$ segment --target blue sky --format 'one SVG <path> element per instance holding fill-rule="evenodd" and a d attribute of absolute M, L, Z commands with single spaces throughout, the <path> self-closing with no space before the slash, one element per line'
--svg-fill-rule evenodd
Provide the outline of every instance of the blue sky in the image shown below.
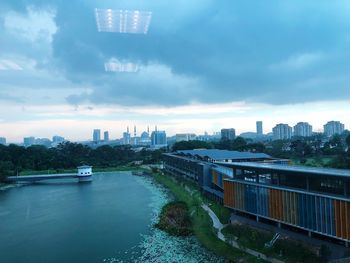
<path fill-rule="evenodd" d="M 349 81 L 350 38 L 349 1 L 245 1 L 225 0 L 219 1 L 201 0 L 168 2 L 160 0 L 98 1 L 2 0 L 0 6 L 0 136 L 7 137 L 9 141 L 21 141 L 24 136 L 50 137 L 56 133 L 73 140 L 82 140 L 90 138 L 93 127 L 109 130 L 112 138 L 120 137 L 123 130 L 135 124 L 142 130 L 157 125 L 171 134 L 179 132 L 211 133 L 225 127 L 234 127 L 239 132 L 255 130 L 255 120 L 264 120 L 264 132 L 269 132 L 275 123 L 284 122 L 293 125 L 299 121 L 309 121 L 316 130 L 321 130 L 324 123 L 331 119 L 340 120 L 349 128 L 350 104 Z M 98 32 L 94 12 L 95 8 L 152 11 L 152 20 L 147 34 L 126 34 Z M 111 58 L 140 64 L 140 70 L 136 73 L 105 72 L 103 64 Z"/>

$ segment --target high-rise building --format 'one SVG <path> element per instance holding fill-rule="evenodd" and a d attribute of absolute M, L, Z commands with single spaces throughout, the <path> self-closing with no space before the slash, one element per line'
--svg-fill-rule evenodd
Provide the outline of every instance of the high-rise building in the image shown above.
<path fill-rule="evenodd" d="M 6 145 L 6 138 L 4 137 L 0 137 L 0 145 L 3 144 L 1 145 Z"/>
<path fill-rule="evenodd" d="M 23 141 L 25 147 L 28 147 L 34 144 L 35 144 L 35 137 L 31 136 L 32 137 L 25 137 Z"/>
<path fill-rule="evenodd" d="M 273 136 L 274 140 L 282 140 L 291 139 L 292 135 L 292 126 L 291 128 L 288 124 L 284 124 L 280 123 L 282 124 L 277 124 L 273 129 Z"/>
<path fill-rule="evenodd" d="M 93 142 L 100 142 L 101 138 L 101 130 L 99 129 L 94 129 L 93 132 Z"/>
<path fill-rule="evenodd" d="M 127 131 L 123 133 L 123 135 L 122 144 L 127 145 L 131 144 L 131 136 L 129 132 L 129 127 L 127 127 Z"/>
<path fill-rule="evenodd" d="M 109 133 L 110 132 L 106 131 L 104 133 L 104 142 L 108 142 L 109 140 Z"/>
<path fill-rule="evenodd" d="M 52 137 L 52 141 L 54 145 L 55 143 L 57 145 L 65 141 L 65 138 L 60 136 L 55 135 L 55 136 Z"/>
<path fill-rule="evenodd" d="M 298 122 L 294 127 L 294 136 L 308 137 L 312 136 L 312 127 L 309 123 L 305 122 Z"/>
<path fill-rule="evenodd" d="M 196 135 L 194 134 L 189 133 L 185 133 L 183 134 L 176 134 L 176 142 L 185 141 L 195 140 L 196 139 Z"/>
<path fill-rule="evenodd" d="M 256 130 L 257 136 L 262 136 L 263 134 L 263 122 L 261 121 L 257 121 L 256 124 Z"/>
<path fill-rule="evenodd" d="M 167 142 L 166 133 L 165 131 L 158 131 L 156 126 L 156 128 L 155 131 L 152 132 L 151 137 L 151 146 L 154 148 L 160 148 L 165 147 L 167 146 Z"/>
<path fill-rule="evenodd" d="M 341 122 L 337 121 L 328 121 L 324 126 L 324 134 L 329 137 L 330 137 L 336 134 L 340 134 L 344 132 L 345 126 Z"/>
<path fill-rule="evenodd" d="M 234 140 L 235 138 L 235 130 L 234 128 L 231 128 L 227 129 L 221 129 L 221 139 L 224 140 Z"/>

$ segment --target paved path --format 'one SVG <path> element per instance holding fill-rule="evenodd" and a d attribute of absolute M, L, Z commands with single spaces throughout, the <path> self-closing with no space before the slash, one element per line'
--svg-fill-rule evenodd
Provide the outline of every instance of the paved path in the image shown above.
<path fill-rule="evenodd" d="M 226 226 L 221 223 L 219 219 L 209 206 L 205 204 L 202 204 L 202 208 L 206 211 L 211 218 L 213 222 L 213 226 L 217 231 L 217 237 L 221 240 L 228 243 L 233 247 L 243 251 L 251 255 L 262 259 L 269 262 L 276 263 L 285 263 L 282 261 L 274 258 L 270 258 L 268 257 L 264 254 L 254 250 L 248 248 L 244 248 L 240 246 L 239 245 L 236 241 L 232 240 L 228 241 L 222 233 L 222 229 Z"/>

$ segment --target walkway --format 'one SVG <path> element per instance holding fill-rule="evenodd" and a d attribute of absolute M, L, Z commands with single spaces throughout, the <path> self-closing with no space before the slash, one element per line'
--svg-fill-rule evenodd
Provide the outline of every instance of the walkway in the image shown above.
<path fill-rule="evenodd" d="M 9 182 L 34 182 L 43 180 L 54 179 L 76 178 L 78 178 L 78 177 L 76 173 L 72 174 L 74 173 L 70 174 L 55 174 L 41 175 L 37 175 L 19 176 L 10 176 L 6 178 L 6 181 Z"/>
<path fill-rule="evenodd" d="M 283 263 L 285 262 L 274 258 L 270 258 L 268 257 L 264 254 L 254 250 L 248 248 L 244 248 L 240 246 L 237 242 L 233 240 L 227 241 L 225 237 L 222 233 L 222 229 L 226 226 L 221 223 L 219 219 L 216 215 L 211 209 L 210 207 L 205 204 L 202 204 L 202 208 L 206 211 L 211 218 L 213 222 L 213 226 L 217 231 L 217 237 L 221 240 L 225 242 L 230 244 L 233 247 L 243 251 L 251 255 L 269 262 L 276 263 Z"/>

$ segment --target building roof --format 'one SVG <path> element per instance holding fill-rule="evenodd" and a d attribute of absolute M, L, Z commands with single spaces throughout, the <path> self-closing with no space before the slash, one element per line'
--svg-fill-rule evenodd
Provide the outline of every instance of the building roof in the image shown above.
<path fill-rule="evenodd" d="M 272 159 L 272 157 L 264 153 L 238 152 L 240 151 L 217 150 L 219 149 L 199 149 L 197 150 L 182 150 L 175 152 L 178 154 L 197 156 L 204 158 L 206 157 L 215 160 L 222 160 L 226 159 L 231 160 L 252 159 L 258 159 L 267 158 Z"/>
<path fill-rule="evenodd" d="M 249 168 L 281 172 L 297 173 L 321 175 L 329 176 L 346 177 L 350 177 L 350 170 L 330 168 L 313 167 L 296 165 L 271 164 L 271 163 L 248 162 L 234 162 L 232 163 L 225 163 L 225 164 L 233 167 L 242 168 Z"/>
<path fill-rule="evenodd" d="M 92 166 L 86 165 L 81 165 L 83 166 L 79 166 L 76 168 L 81 169 L 92 168 Z"/>

